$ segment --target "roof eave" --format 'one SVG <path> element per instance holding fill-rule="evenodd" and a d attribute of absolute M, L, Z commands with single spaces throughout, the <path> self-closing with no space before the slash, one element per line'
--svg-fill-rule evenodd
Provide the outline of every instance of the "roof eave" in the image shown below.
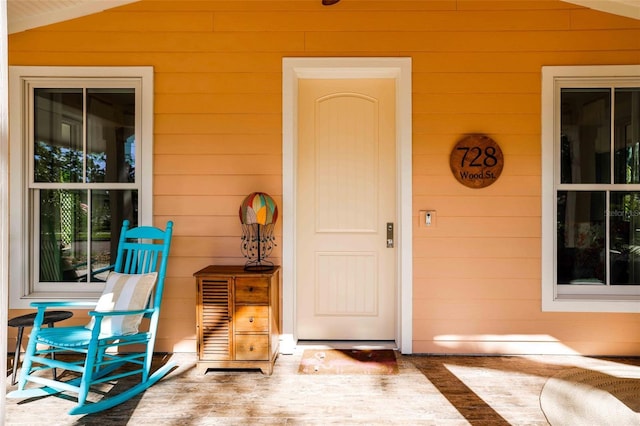
<path fill-rule="evenodd" d="M 16 17 L 11 15 L 9 9 L 8 24 L 7 22 L 8 34 L 12 34 L 34 28 L 52 24 L 100 12 L 109 9 L 138 1 L 139 0 L 85 0 L 73 2 L 58 2 L 58 5 L 44 9 L 35 9 L 36 12 Z M 11 9 L 10 1 L 8 8 Z M 49 3 L 50 6 L 54 3 Z"/>
<path fill-rule="evenodd" d="M 563 1 L 596 10 L 608 13 L 627 17 L 640 20 L 640 0 L 563 0 Z"/>

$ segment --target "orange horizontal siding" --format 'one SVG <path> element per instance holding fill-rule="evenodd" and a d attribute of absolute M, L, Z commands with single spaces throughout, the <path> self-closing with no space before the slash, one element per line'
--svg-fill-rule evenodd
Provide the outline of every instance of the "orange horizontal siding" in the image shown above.
<path fill-rule="evenodd" d="M 180 154 L 189 155 L 239 154 L 250 154 L 254 155 L 263 154 L 270 154 L 274 152 L 278 152 L 281 148 L 282 142 L 280 134 L 244 134 L 240 133 L 228 134 L 190 134 L 186 128 L 185 133 L 177 134 L 156 134 L 154 142 L 155 154 L 164 155 Z"/>
<path fill-rule="evenodd" d="M 157 113 L 205 114 L 206 113 L 239 113 L 246 114 L 251 113 L 266 114 L 281 110 L 281 95 L 277 94 L 267 95 L 263 95 L 256 99 L 255 93 L 237 94 L 219 94 L 213 95 L 209 93 L 183 93 L 181 94 L 159 94 L 155 100 Z"/>
<path fill-rule="evenodd" d="M 638 51 L 594 50 L 589 51 L 543 52 L 520 51 L 516 52 L 419 52 L 411 53 L 413 66 L 420 72 L 434 72 L 441 73 L 446 72 L 457 73 L 461 72 L 490 73 L 521 73 L 540 72 L 541 65 L 589 65 L 624 64 L 633 63 Z"/>
<path fill-rule="evenodd" d="M 469 258 L 479 261 L 483 258 L 499 258 L 503 259 L 514 258 L 537 258 L 540 253 L 540 242 L 538 237 L 525 238 L 521 237 L 511 238 L 497 236 L 489 240 L 485 238 L 453 237 L 435 237 L 427 234 L 431 231 L 426 231 L 423 237 L 414 237 L 414 256 L 417 262 L 423 258 L 458 258 L 462 259 Z"/>
<path fill-rule="evenodd" d="M 467 31 L 492 29 L 492 31 L 523 30 L 546 30 L 569 29 L 570 23 L 570 11 L 539 11 L 535 10 L 515 11 L 498 10 L 494 11 L 413 11 L 409 13 L 402 11 L 370 11 L 365 14 L 347 11 L 339 13 L 333 13 L 328 9 L 318 11 L 313 20 L 305 19 L 308 14 L 297 12 L 280 11 L 272 13 L 266 12 L 255 13 L 247 12 L 217 12 L 214 17 L 214 25 L 217 31 L 306 31 L 311 32 L 320 31 L 329 33 L 336 31 L 371 32 L 383 28 L 387 31 Z"/>
<path fill-rule="evenodd" d="M 640 21 L 614 16 L 556 0 L 453 0 L 431 1 L 399 0 L 349 0 L 329 8 L 317 1 L 283 0 L 265 1 L 141 1 L 89 16 L 9 36 L 9 60 L 12 65 L 53 65 L 154 66 L 154 223 L 175 220 L 175 238 L 169 263 L 166 295 L 157 348 L 162 351 L 195 351 L 195 271 L 213 263 L 244 264 L 239 247 L 241 228 L 237 215 L 239 203 L 252 191 L 269 192 L 282 207 L 282 57 L 403 56 L 412 57 L 412 193 L 413 291 L 413 347 L 415 352 L 456 353 L 548 353 L 631 354 L 640 351 L 640 317 L 622 314 L 544 313 L 540 310 L 541 102 L 541 66 L 550 65 L 630 64 L 640 62 Z M 496 140 L 504 152 L 505 166 L 501 177 L 490 187 L 474 190 L 457 183 L 449 167 L 449 155 L 454 143 L 467 133 L 485 133 Z M 437 226 L 427 229 L 418 226 L 419 210 L 436 210 Z M 282 220 L 275 227 L 276 245 L 271 260 L 281 263 Z M 86 321 L 86 313 L 78 312 L 72 321 Z"/>
<path fill-rule="evenodd" d="M 504 167 L 502 172 L 506 175 L 521 176 L 540 176 L 541 171 L 540 156 L 522 156 L 512 155 L 508 152 L 503 151 L 503 155 L 509 160 L 504 162 Z M 437 175 L 443 175 L 451 171 L 450 162 L 450 152 L 436 155 L 414 155 L 413 159 L 415 164 L 434 164 L 434 166 L 427 169 L 420 169 L 416 170 L 415 174 L 428 176 Z"/>
<path fill-rule="evenodd" d="M 98 32 L 87 30 L 67 32 L 52 32 L 48 35 L 53 47 L 46 50 L 64 52 L 69 50 L 68 46 L 73 45 L 73 51 L 84 52 L 213 52 L 226 51 L 230 52 L 279 51 L 286 49 L 301 50 L 304 46 L 304 33 L 295 34 L 275 32 L 269 33 L 213 33 L 210 29 L 204 28 L 200 31 L 184 33 L 179 30 L 162 29 L 157 31 L 149 31 L 141 32 L 134 27 L 115 32 L 111 31 Z M 40 50 L 39 44 L 33 42 L 41 35 L 28 32 L 16 44 L 16 48 L 25 51 L 36 51 Z"/>
<path fill-rule="evenodd" d="M 498 317 L 484 320 L 475 317 L 472 322 L 467 318 L 451 318 L 441 319 L 433 318 L 417 319 L 413 325 L 425 334 L 429 334 L 434 338 L 444 339 L 448 336 L 454 335 L 467 336 L 467 338 L 481 338 L 497 340 L 503 335 L 519 335 L 521 339 L 534 338 L 549 340 L 569 337 L 578 340 L 591 340 L 596 341 L 605 336 L 612 336 L 614 341 L 627 341 L 629 334 L 640 325 L 637 321 L 631 321 L 624 318 L 603 314 L 594 314 L 591 320 L 582 320 L 578 321 L 567 318 L 557 318 L 551 321 L 541 321 L 539 317 L 528 319 L 519 320 L 514 323 Z M 612 328 L 611 323 L 620 324 L 620 327 Z M 551 333 L 546 333 L 541 330 L 555 330 Z"/>
<path fill-rule="evenodd" d="M 460 10 L 490 11 L 495 10 L 566 10 L 579 8 L 579 7 L 568 3 L 551 0 L 523 0 L 515 1 L 493 0 L 456 0 L 456 8 Z"/>
<path fill-rule="evenodd" d="M 584 8 L 580 8 L 571 12 L 571 28 L 575 30 L 590 29 L 595 29 L 608 30 L 622 28 L 640 28 L 640 20 L 636 20 L 626 17 L 611 14 L 601 13 L 595 13 L 591 10 Z"/>
<path fill-rule="evenodd" d="M 502 217 L 498 216 L 490 217 L 481 217 L 468 215 L 462 216 L 452 217 L 437 213 L 437 224 L 432 228 L 416 233 L 427 238 L 457 238 L 497 238 L 501 237 L 506 238 L 539 238 L 540 234 L 540 221 L 538 217 Z M 469 207 L 468 213 L 473 207 Z M 526 232 L 522 230 L 526 228 Z"/>
<path fill-rule="evenodd" d="M 282 89 L 281 72 L 255 72 L 243 74 L 219 72 L 214 69 L 207 72 L 180 72 L 174 73 L 168 72 L 157 74 L 155 81 L 156 94 L 185 94 L 196 93 L 212 95 L 221 93 L 234 94 L 257 93 L 264 94 L 268 93 L 280 95 Z"/>
<path fill-rule="evenodd" d="M 184 277 L 172 277 L 166 282 L 164 296 L 168 299 L 192 299 L 195 304 L 196 285 L 192 277 L 186 276 Z M 192 314 L 191 312 L 184 310 L 179 315 L 183 315 L 188 316 Z M 165 314 L 164 309 L 162 314 Z"/>
<path fill-rule="evenodd" d="M 232 134 L 243 128 L 244 132 L 257 134 L 268 133 L 277 133 L 281 132 L 281 116 L 275 110 L 273 114 L 208 114 L 204 113 L 196 114 L 157 114 L 159 119 L 156 124 L 156 132 L 163 134 L 181 134 L 185 132 L 198 134 L 203 133 Z"/>
<path fill-rule="evenodd" d="M 413 103 L 414 113 L 463 114 L 472 114 L 476 113 L 487 114 L 534 114 L 540 111 L 541 102 L 539 94 L 532 93 L 520 94 L 503 94 L 443 93 L 435 94 L 425 93 Z"/>
<path fill-rule="evenodd" d="M 183 215 L 188 217 L 182 218 L 177 215 L 176 219 L 179 224 L 174 226 L 174 235 L 185 237 L 232 237 L 237 238 L 240 242 L 240 235 L 241 227 L 237 214 L 230 216 L 223 216 L 219 215 L 215 216 L 215 220 L 210 219 L 213 215 L 202 216 L 192 215 Z M 274 230 L 274 235 L 278 240 L 282 238 L 280 226 L 276 226 Z M 155 216 L 161 218 L 163 216 Z"/>
<path fill-rule="evenodd" d="M 237 208 L 244 198 L 244 195 L 233 195 L 229 196 L 211 195 L 196 194 L 194 195 L 170 194 L 168 195 L 158 195 L 154 197 L 155 203 L 155 213 L 160 216 L 167 216 L 171 213 L 178 216 L 183 215 L 198 217 L 200 214 L 201 222 L 196 222 L 208 227 L 205 218 L 214 216 L 217 219 L 222 216 L 235 216 L 237 213 Z M 238 206 L 233 205 L 238 204 Z"/>
<path fill-rule="evenodd" d="M 494 196 L 502 196 L 506 195 L 521 196 L 540 196 L 541 192 L 540 185 L 540 177 L 536 176 L 520 176 L 514 177 L 503 174 L 495 183 L 490 186 L 476 190 L 460 185 L 450 173 L 446 175 L 430 176 L 415 176 L 413 180 L 414 190 L 414 194 L 421 196 L 461 196 L 478 195 L 480 190 L 481 195 Z M 414 168 L 418 167 L 414 164 Z"/>
<path fill-rule="evenodd" d="M 414 116 L 414 128 L 416 132 L 438 134 L 450 134 L 454 129 L 458 129 L 458 134 L 475 133 L 483 132 L 481 133 L 495 134 L 499 132 L 539 134 L 540 130 L 539 114 L 520 114 L 514 113 L 506 114 L 486 113 L 464 114 L 466 115 L 452 113 L 422 114 L 416 113 Z"/>
<path fill-rule="evenodd" d="M 494 299 L 462 300 L 448 300 L 444 299 L 432 300 L 422 300 L 420 306 L 423 308 L 414 316 L 414 320 L 419 322 L 426 320 L 428 321 L 434 319 L 438 321 L 446 320 L 479 321 L 481 324 L 476 325 L 478 329 L 482 329 L 482 322 L 504 321 L 513 318 L 526 318 L 532 321 L 543 321 L 545 315 L 540 310 L 535 300 L 525 300 L 517 299 L 498 298 Z M 502 332 L 508 334 L 513 334 L 506 332 Z"/>
<path fill-rule="evenodd" d="M 541 274 L 540 271 L 541 264 L 539 259 L 523 258 L 478 258 L 471 256 L 467 258 L 462 257 L 442 258 L 423 258 L 415 259 L 414 266 L 414 277 L 427 278 L 453 278 L 451 279 L 464 278 L 510 279 L 511 278 L 540 279 Z M 537 306 L 539 310 L 539 304 Z"/>
<path fill-rule="evenodd" d="M 412 78 L 412 88 L 414 93 L 435 94 L 445 93 L 468 94 L 478 94 L 482 93 L 489 94 L 526 93 L 539 94 L 541 87 L 541 81 L 539 72 L 516 74 L 497 72 L 480 74 L 461 71 L 456 73 L 420 72 L 414 72 Z"/>
<path fill-rule="evenodd" d="M 280 175 L 274 176 L 266 176 L 255 174 L 253 175 L 238 175 L 234 176 L 224 175 L 210 176 L 180 175 L 176 176 L 160 175 L 154 179 L 154 195 L 173 195 L 177 196 L 190 195 L 209 195 L 213 194 L 222 195 L 247 195 L 259 189 L 270 194 L 278 194 L 281 190 L 282 181 Z M 191 209 L 197 210 L 198 206 L 190 206 Z"/>
<path fill-rule="evenodd" d="M 535 279 L 527 278 L 509 278 L 503 279 L 474 277 L 470 278 L 427 278 L 415 277 L 413 295 L 415 301 L 414 307 L 422 312 L 424 300 L 437 300 L 442 299 L 459 300 L 462 293 L 470 300 L 483 299 L 503 299 L 507 304 L 509 300 L 539 300 L 540 294 L 539 282 Z"/>
<path fill-rule="evenodd" d="M 453 216 L 508 217 L 539 217 L 541 206 L 539 197 L 531 196 L 483 196 L 470 194 L 469 196 L 441 196 L 437 197 L 429 196 L 416 196 L 414 199 L 414 208 L 415 212 L 414 217 L 418 217 L 418 210 L 434 210 L 428 206 L 438 206 L 437 214 L 444 217 Z M 426 236 L 422 232 L 418 232 L 415 236 Z M 422 231 L 428 232 L 431 230 L 423 229 Z"/>
<path fill-rule="evenodd" d="M 500 353 L 505 354 L 534 353 L 600 354 L 634 356 L 637 352 L 637 342 L 631 337 L 637 330 L 640 324 L 631 314 L 620 315 L 596 314 L 582 315 L 582 319 L 575 319 L 581 316 L 574 314 L 569 315 L 547 314 L 556 318 L 543 321 L 539 318 L 516 320 L 473 318 L 416 320 L 413 325 L 416 332 L 430 338 L 413 342 L 422 351 L 433 353 Z M 619 325 L 613 330 L 611 324 Z"/>
<path fill-rule="evenodd" d="M 509 155 L 504 163 L 509 164 L 509 156 L 521 156 L 525 155 L 540 158 L 541 150 L 539 133 L 533 133 L 525 134 L 521 133 L 509 134 L 498 131 L 489 135 L 496 141 L 501 148 L 504 154 Z M 413 152 L 414 156 L 421 155 L 439 155 L 448 160 L 452 148 L 464 135 L 460 133 L 445 134 L 421 133 L 416 132 L 413 136 Z M 428 174 L 428 168 L 415 170 L 415 174 Z M 442 164 L 436 164 L 436 166 L 442 166 Z"/>
<path fill-rule="evenodd" d="M 278 174 L 282 171 L 281 157 L 277 155 L 266 155 L 262 154 L 254 155 L 249 154 L 237 155 L 179 155 L 174 154 L 170 155 L 156 155 L 154 163 L 159 170 L 158 174 L 179 175 L 235 175 L 243 171 L 251 172 L 253 174 Z"/>
<path fill-rule="evenodd" d="M 141 12 L 131 11 L 124 13 L 113 10 L 108 10 L 104 12 L 66 21 L 45 27 L 43 31 L 54 32 L 71 32 L 88 31 L 92 33 L 99 33 L 103 32 L 116 33 L 123 31 L 152 32 L 188 32 L 213 31 L 213 14 L 202 11 L 195 12 L 189 11 L 175 11 L 171 13 L 148 11 Z"/>
<path fill-rule="evenodd" d="M 281 54 L 276 52 L 239 52 L 221 53 L 213 55 L 209 52 L 132 52 L 128 55 L 118 52 L 66 51 L 67 52 L 37 50 L 29 52 L 16 52 L 10 51 L 9 56 L 10 63 L 26 63 L 30 65 L 54 65 L 69 66 L 84 65 L 107 66 L 115 64 L 122 66 L 139 66 L 152 64 L 156 72 L 192 72 L 199 73 L 208 72 L 214 69 L 224 72 L 251 72 L 255 69 L 260 69 L 264 72 L 281 72 Z"/>
<path fill-rule="evenodd" d="M 509 37 L 505 37 L 505 31 L 490 32 L 449 29 L 443 28 L 441 32 L 399 30 L 392 32 L 371 31 L 367 32 L 338 31 L 329 33 L 323 32 L 308 32 L 305 37 L 305 46 L 308 51 L 324 51 L 337 48 L 341 51 L 355 51 L 366 52 L 383 50 L 405 52 L 423 51 L 428 52 L 494 52 L 498 50 L 502 52 L 518 52 L 525 51 L 546 52 L 609 50 L 637 50 L 637 40 L 640 33 L 640 29 L 622 29 L 604 34 L 597 30 L 568 31 L 564 28 L 558 31 L 531 31 L 525 27 L 507 33 Z M 425 23 L 427 29 L 430 23 Z"/>
<path fill-rule="evenodd" d="M 234 247 L 238 253 L 241 245 L 241 240 L 242 230 L 240 224 L 228 231 L 229 236 L 224 236 L 218 235 L 214 237 L 193 236 L 177 238 L 172 247 L 172 251 L 174 255 L 182 257 L 191 257 L 205 255 L 213 257 L 223 257 L 227 256 L 229 252 L 229 248 Z"/>

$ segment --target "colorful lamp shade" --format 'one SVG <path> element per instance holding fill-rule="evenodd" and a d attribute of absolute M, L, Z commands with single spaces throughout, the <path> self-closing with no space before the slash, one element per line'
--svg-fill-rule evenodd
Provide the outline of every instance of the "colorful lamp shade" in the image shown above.
<path fill-rule="evenodd" d="M 273 270 L 274 266 L 272 262 L 265 260 L 270 254 L 275 244 L 275 239 L 273 235 L 273 231 L 274 225 L 278 217 L 278 211 L 276 203 L 268 194 L 261 192 L 253 192 L 244 199 L 239 208 L 239 215 L 243 231 L 241 249 L 244 257 L 248 259 L 244 267 L 246 270 L 259 271 Z"/>
<path fill-rule="evenodd" d="M 253 192 L 245 198 L 240 207 L 239 211 L 240 221 L 246 225 L 256 224 L 263 225 L 268 225 L 276 222 L 278 215 L 278 210 L 274 200 L 268 194 L 261 192 Z"/>

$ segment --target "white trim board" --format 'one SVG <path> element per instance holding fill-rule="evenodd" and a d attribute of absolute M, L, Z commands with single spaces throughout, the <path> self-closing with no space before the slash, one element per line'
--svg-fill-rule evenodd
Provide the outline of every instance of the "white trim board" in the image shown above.
<path fill-rule="evenodd" d="M 8 189 L 9 177 L 9 166 L 8 136 L 9 132 L 8 91 L 8 49 L 7 26 L 7 15 L 6 2 L 0 2 L 0 323 L 7 325 L 9 292 L 8 284 L 9 230 L 9 193 Z M 1 327 L 0 332 L 0 389 L 6 389 L 7 369 L 7 349 L 8 327 Z M 0 424 L 4 424 L 5 420 L 6 397 L 4 390 L 0 395 Z"/>

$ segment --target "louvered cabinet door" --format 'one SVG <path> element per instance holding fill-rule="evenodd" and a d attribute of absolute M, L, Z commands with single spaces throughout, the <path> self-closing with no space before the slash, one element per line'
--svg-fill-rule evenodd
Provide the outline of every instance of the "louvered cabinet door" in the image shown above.
<path fill-rule="evenodd" d="M 203 277 L 198 280 L 198 354 L 200 360 L 233 360 L 233 347 L 232 343 L 233 333 L 232 321 L 233 315 L 232 311 L 233 305 L 231 292 L 233 287 L 231 279 L 219 279 Z"/>

